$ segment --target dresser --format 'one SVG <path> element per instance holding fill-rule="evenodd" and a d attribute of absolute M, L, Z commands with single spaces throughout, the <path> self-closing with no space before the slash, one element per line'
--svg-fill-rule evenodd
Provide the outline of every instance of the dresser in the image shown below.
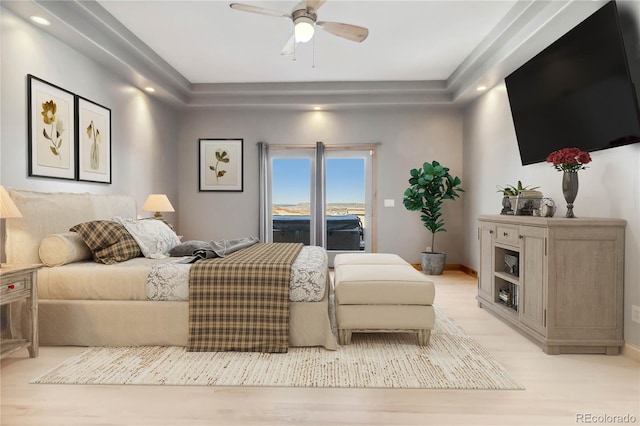
<path fill-rule="evenodd" d="M 625 220 L 597 218 L 558 218 L 500 215 L 480 215 L 478 219 L 478 236 L 480 247 L 480 259 L 478 283 L 478 304 L 539 343 L 547 354 L 575 353 L 593 353 L 618 354 L 623 344 L 624 233 L 626 224 Z"/>

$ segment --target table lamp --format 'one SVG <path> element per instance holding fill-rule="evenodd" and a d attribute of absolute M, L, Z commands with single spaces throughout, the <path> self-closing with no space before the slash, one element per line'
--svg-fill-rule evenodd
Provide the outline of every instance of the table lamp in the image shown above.
<path fill-rule="evenodd" d="M 162 218 L 161 212 L 173 212 L 175 211 L 168 198 L 166 194 L 150 194 L 142 207 L 142 211 L 147 212 L 155 212 L 154 217 L 158 218 Z"/>
<path fill-rule="evenodd" d="M 11 218 L 19 218 L 23 216 L 13 201 L 8 193 L 5 189 L 4 186 L 0 185 L 0 220 L 4 221 L 4 219 Z M 2 247 L 4 250 L 4 235 L 3 235 Z"/>

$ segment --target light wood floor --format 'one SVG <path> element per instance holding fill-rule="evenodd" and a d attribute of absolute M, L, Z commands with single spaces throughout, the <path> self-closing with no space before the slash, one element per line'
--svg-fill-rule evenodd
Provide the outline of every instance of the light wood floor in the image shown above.
<path fill-rule="evenodd" d="M 539 347 L 476 305 L 476 280 L 459 272 L 447 272 L 436 278 L 436 303 L 486 348 L 527 389 L 523 391 L 486 391 L 278 388 L 42 385 L 30 385 L 28 381 L 83 349 L 71 347 L 43 347 L 37 360 L 26 358 L 26 349 L 3 360 L 1 368 L 1 406 L 0 425 L 321 425 L 331 424 L 352 425 L 581 425 L 579 415 L 635 416 L 635 424 L 640 424 L 640 363 L 624 356 L 574 355 L 547 356 Z"/>

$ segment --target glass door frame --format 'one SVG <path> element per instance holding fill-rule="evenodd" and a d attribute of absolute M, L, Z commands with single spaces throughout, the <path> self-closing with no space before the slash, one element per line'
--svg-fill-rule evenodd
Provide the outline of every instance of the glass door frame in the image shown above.
<path fill-rule="evenodd" d="M 266 242 L 273 242 L 273 159 L 291 159 L 298 158 L 310 160 L 310 234 L 310 245 L 316 245 L 316 235 L 315 231 L 316 227 L 317 219 L 314 214 L 316 206 L 316 189 L 315 180 L 316 170 L 315 147 L 311 148 L 307 147 L 290 146 L 280 149 L 274 149 L 270 147 L 267 156 L 268 165 L 267 176 L 269 184 L 267 190 L 267 204 L 269 207 L 266 212 Z"/>
<path fill-rule="evenodd" d="M 363 158 L 365 163 L 364 194 L 365 219 L 364 236 L 363 235 L 365 246 L 363 251 L 345 250 L 327 250 L 329 257 L 329 264 L 333 265 L 334 256 L 340 253 L 369 252 L 373 252 L 375 246 L 374 217 L 374 208 L 375 204 L 373 199 L 374 163 L 375 150 L 369 147 L 360 147 L 356 145 L 354 146 L 331 146 L 326 148 L 325 157 L 325 161 L 332 158 Z"/>

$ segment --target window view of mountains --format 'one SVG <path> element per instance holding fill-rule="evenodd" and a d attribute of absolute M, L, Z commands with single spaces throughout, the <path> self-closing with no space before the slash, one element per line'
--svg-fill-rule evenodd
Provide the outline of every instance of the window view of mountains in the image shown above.
<path fill-rule="evenodd" d="M 365 209 L 364 203 L 327 203 L 326 208 L 326 215 L 343 215 L 352 214 L 360 216 L 363 221 Z M 272 204 L 272 215 L 310 215 L 310 203 L 300 203 L 296 204 Z"/>

